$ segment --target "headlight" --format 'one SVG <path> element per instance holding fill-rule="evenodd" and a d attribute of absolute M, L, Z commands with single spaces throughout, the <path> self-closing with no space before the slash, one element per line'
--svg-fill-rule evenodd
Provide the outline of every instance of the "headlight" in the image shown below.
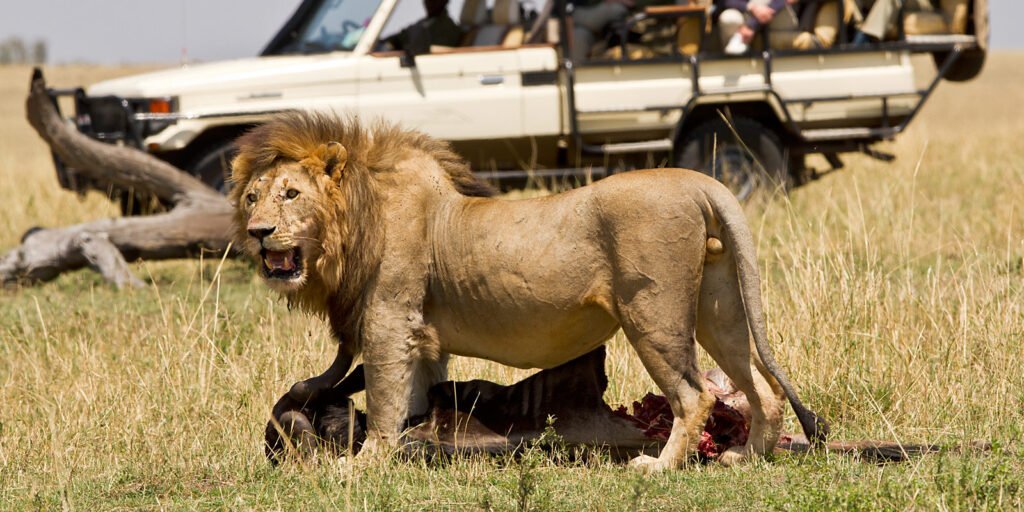
<path fill-rule="evenodd" d="M 142 137 L 146 137 L 160 132 L 176 122 L 179 117 L 178 113 L 178 100 L 174 97 L 157 97 L 132 100 L 135 113 L 133 118 L 141 124 Z"/>
<path fill-rule="evenodd" d="M 167 98 L 157 98 L 153 99 L 150 99 L 148 105 L 148 113 L 159 113 L 168 114 L 174 111 L 173 99 Z"/>

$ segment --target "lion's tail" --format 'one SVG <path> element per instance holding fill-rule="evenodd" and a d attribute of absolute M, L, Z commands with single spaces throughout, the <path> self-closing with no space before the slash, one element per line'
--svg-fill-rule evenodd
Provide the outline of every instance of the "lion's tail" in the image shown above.
<path fill-rule="evenodd" d="M 723 233 L 727 247 L 732 247 L 738 272 L 738 278 L 749 330 L 753 336 L 756 349 L 763 364 L 781 385 L 809 441 L 815 444 L 824 442 L 830 431 L 829 424 L 802 403 L 785 373 L 776 361 L 768 344 L 759 281 L 760 283 L 753 240 L 745 215 L 735 197 L 724 187 L 708 187 L 709 200 L 723 228 Z"/>

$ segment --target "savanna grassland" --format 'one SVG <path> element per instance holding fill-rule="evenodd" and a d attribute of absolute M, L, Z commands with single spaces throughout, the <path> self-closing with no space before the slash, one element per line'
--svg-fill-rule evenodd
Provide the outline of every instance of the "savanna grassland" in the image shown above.
<path fill-rule="evenodd" d="M 465 457 L 443 462 L 394 461 L 357 469 L 334 460 L 270 468 L 262 453 L 262 430 L 272 404 L 290 384 L 324 368 L 333 353 L 323 324 L 292 311 L 255 279 L 249 263 L 213 260 L 132 264 L 148 287 L 118 292 L 86 270 L 37 287 L 0 290 L 0 509 L 443 509 L 636 510 L 737 509 L 1024 509 L 1024 438 L 1024 268 L 1024 66 L 1023 54 L 998 54 L 982 77 L 969 84 L 943 84 L 908 134 L 886 148 L 900 157 L 892 165 L 850 156 L 847 168 L 748 212 L 759 247 L 770 335 L 778 357 L 809 404 L 831 421 L 836 439 L 882 439 L 958 446 L 973 440 L 991 440 L 992 451 L 981 454 L 950 450 L 901 464 L 877 465 L 830 453 L 780 457 L 735 468 L 702 465 L 647 478 L 600 458 L 576 463 L 532 449 L 520 458 Z M 0 67 L 0 251 L 14 246 L 28 227 L 67 224 L 117 214 L 100 193 L 81 198 L 59 189 L 46 147 L 24 121 L 23 106 L 30 70 Z M 618 336 L 610 345 L 608 402 L 627 403 L 655 388 L 624 340 Z M 510 382 L 528 373 L 474 360 L 455 359 L 451 376 Z M 48 68 L 49 81 L 60 87 L 136 72 L 131 69 Z M 797 430 L 791 412 L 786 429 Z"/>

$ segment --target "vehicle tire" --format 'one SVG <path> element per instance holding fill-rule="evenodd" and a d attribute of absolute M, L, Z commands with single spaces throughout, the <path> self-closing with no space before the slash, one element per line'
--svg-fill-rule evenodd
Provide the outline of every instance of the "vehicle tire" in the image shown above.
<path fill-rule="evenodd" d="M 208 185 L 225 195 L 230 189 L 230 182 L 227 178 L 230 174 L 230 164 L 237 152 L 233 141 L 223 141 L 207 147 L 205 151 L 201 152 L 187 167 L 188 171 Z"/>
<path fill-rule="evenodd" d="M 986 51 L 979 49 L 965 51 L 950 68 L 943 79 L 953 82 L 963 82 L 971 80 L 980 74 L 983 69 L 986 59 Z M 934 52 L 932 55 L 937 69 L 941 67 L 950 52 Z"/>
<path fill-rule="evenodd" d="M 788 191 L 794 181 L 788 167 L 786 153 L 778 135 L 772 130 L 749 118 L 737 117 L 732 120 L 732 129 L 721 119 L 710 120 L 682 134 L 676 143 L 675 164 L 679 167 L 701 171 L 723 182 L 742 202 L 766 192 L 770 193 L 777 190 Z"/>

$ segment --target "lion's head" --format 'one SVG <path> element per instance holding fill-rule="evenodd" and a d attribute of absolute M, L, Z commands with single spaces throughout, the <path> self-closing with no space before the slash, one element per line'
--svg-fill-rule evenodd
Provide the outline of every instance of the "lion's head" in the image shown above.
<path fill-rule="evenodd" d="M 260 260 L 260 273 L 271 288 L 284 293 L 299 291 L 309 278 L 311 269 L 326 253 L 322 242 L 328 216 L 323 206 L 337 200 L 339 179 L 347 159 L 347 151 L 338 142 L 330 145 L 322 144 L 300 160 L 276 159 L 244 183 L 239 182 L 232 191 L 238 222 L 238 239 L 245 251 Z"/>
<path fill-rule="evenodd" d="M 230 198 L 236 212 L 236 241 L 242 249 L 260 262 L 260 274 L 269 286 L 309 309 L 323 311 L 325 297 L 338 294 L 353 296 L 360 291 L 380 254 L 382 239 L 374 177 L 376 173 L 393 171 L 398 163 L 413 152 L 429 154 L 443 167 L 455 188 L 465 195 L 488 196 L 495 192 L 486 184 L 476 179 L 459 156 L 451 152 L 447 144 L 387 123 L 377 123 L 366 129 L 357 120 L 316 113 L 290 112 L 279 115 L 237 139 L 238 154 L 232 163 L 232 188 Z"/>

